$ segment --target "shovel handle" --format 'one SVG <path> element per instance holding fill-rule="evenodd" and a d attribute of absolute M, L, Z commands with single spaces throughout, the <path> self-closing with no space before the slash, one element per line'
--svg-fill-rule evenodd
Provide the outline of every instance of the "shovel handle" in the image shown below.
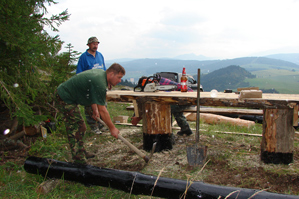
<path fill-rule="evenodd" d="M 149 157 L 147 156 L 143 153 L 137 148 L 133 145 L 127 140 L 119 134 L 118 135 L 118 139 L 119 139 L 125 143 L 128 147 L 134 151 L 147 162 L 149 161 Z M 99 118 L 96 119 L 102 124 L 107 127 L 107 126 L 104 121 Z"/>

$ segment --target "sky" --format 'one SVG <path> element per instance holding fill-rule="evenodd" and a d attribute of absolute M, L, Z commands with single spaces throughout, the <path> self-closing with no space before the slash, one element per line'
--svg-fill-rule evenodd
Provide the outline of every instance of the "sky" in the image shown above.
<path fill-rule="evenodd" d="M 47 7 L 49 14 L 57 14 L 67 9 L 71 15 L 69 20 L 61 25 L 57 34 L 47 30 L 50 35 L 59 35 L 61 40 L 67 44 L 71 43 L 75 50 L 81 52 L 86 51 L 88 38 L 95 35 L 100 41 L 98 51 L 102 53 L 106 60 L 129 58 L 173 58 L 180 55 L 189 54 L 201 55 L 215 59 L 230 59 L 249 56 L 261 56 L 282 53 L 299 53 L 299 0 L 179 0 L 105 0 L 56 0 L 58 4 Z M 63 46 L 62 51 L 67 51 Z"/>

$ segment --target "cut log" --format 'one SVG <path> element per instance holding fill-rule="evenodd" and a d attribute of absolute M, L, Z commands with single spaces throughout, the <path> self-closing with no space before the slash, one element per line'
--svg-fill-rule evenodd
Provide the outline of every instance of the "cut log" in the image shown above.
<path fill-rule="evenodd" d="M 293 142 L 294 138 L 295 130 L 293 127 L 293 109 L 266 109 L 264 111 L 263 132 L 263 136 L 261 146 L 261 160 L 265 162 L 265 163 L 269 163 L 280 164 L 280 163 L 287 164 L 291 163 L 293 160 L 293 154 L 294 146 Z"/>
<path fill-rule="evenodd" d="M 30 148 L 22 142 L 18 140 L 18 141 L 7 138 L 8 139 L 1 140 L 0 143 L 0 147 L 5 149 L 8 150 L 19 149 L 17 148 L 22 149 Z"/>
<path fill-rule="evenodd" d="M 46 194 L 52 191 L 60 182 L 60 180 L 58 179 L 50 179 L 48 180 L 43 182 L 37 187 L 36 192 L 39 193 Z"/>
<path fill-rule="evenodd" d="M 238 93 L 239 92 L 243 90 L 259 90 L 259 87 L 243 87 L 241 88 L 237 88 Z"/>
<path fill-rule="evenodd" d="M 213 114 L 204 113 L 200 113 L 200 118 L 204 123 L 213 124 L 225 123 L 229 123 L 233 125 L 235 125 L 247 127 L 253 126 L 255 123 L 256 122 L 250 121 L 249 121 L 237 118 L 233 118 L 222 116 L 217 115 Z M 187 120 L 194 121 L 196 121 L 196 115 L 194 112 L 187 117 Z"/>
<path fill-rule="evenodd" d="M 9 139 L 13 140 L 17 140 L 25 135 L 25 131 L 24 130 L 20 132 L 18 132 L 18 133 L 14 135 L 9 137 Z"/>
<path fill-rule="evenodd" d="M 16 116 L 13 120 L 12 125 L 10 129 L 10 133 L 13 134 L 16 132 L 18 125 L 18 121 Z"/>
<path fill-rule="evenodd" d="M 151 151 L 153 144 L 153 143 L 157 142 L 155 152 L 158 152 L 164 150 L 171 150 L 172 148 L 173 142 L 172 138 L 171 117 L 171 110 L 170 105 L 166 104 L 154 103 L 146 103 L 142 106 L 144 106 L 143 111 L 143 146 L 144 150 L 149 151 Z"/>
<path fill-rule="evenodd" d="M 28 126 L 24 127 L 24 131 L 26 135 L 32 136 L 38 134 L 42 133 L 41 132 L 41 130 L 40 126 L 42 125 L 36 125 L 32 126 Z"/>
<path fill-rule="evenodd" d="M 233 187 L 228 187 L 209 184 L 198 181 L 190 182 L 190 181 L 146 175 L 138 172 L 134 172 L 103 168 L 87 165 L 82 165 L 64 162 L 51 159 L 32 157 L 28 157 L 25 162 L 24 167 L 25 171 L 29 173 L 42 175 L 44 177 L 55 178 L 78 182 L 87 185 L 94 185 L 112 188 L 137 195 L 141 194 L 146 195 L 174 199 L 184 198 L 189 199 L 193 198 L 212 199 L 222 198 L 233 199 L 237 198 L 242 199 L 254 198 L 255 199 L 264 199 L 269 198 L 274 199 L 278 199 L 282 198 L 287 199 L 299 199 L 299 196 L 273 193 L 259 190 Z"/>
<path fill-rule="evenodd" d="M 262 91 L 260 90 L 243 90 L 240 92 L 239 99 L 241 101 L 248 98 L 262 98 Z"/>

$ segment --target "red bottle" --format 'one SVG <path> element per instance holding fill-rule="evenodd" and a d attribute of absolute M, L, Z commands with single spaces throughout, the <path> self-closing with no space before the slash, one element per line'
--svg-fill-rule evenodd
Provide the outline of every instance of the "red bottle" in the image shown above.
<path fill-rule="evenodd" d="M 181 92 L 187 92 L 188 88 L 187 87 L 187 80 L 186 71 L 184 67 L 183 69 L 181 79 Z"/>

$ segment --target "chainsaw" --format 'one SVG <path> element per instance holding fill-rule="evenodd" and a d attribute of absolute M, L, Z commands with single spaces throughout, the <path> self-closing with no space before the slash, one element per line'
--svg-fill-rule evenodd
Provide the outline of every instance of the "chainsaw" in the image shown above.
<path fill-rule="evenodd" d="M 134 86 L 134 91 L 144 92 L 148 92 L 165 91 L 170 91 L 178 89 L 176 85 L 160 85 L 159 82 L 161 78 L 159 75 L 153 75 L 155 76 L 144 77 L 146 76 L 141 77 L 138 82 L 138 84 L 135 88 Z"/>

